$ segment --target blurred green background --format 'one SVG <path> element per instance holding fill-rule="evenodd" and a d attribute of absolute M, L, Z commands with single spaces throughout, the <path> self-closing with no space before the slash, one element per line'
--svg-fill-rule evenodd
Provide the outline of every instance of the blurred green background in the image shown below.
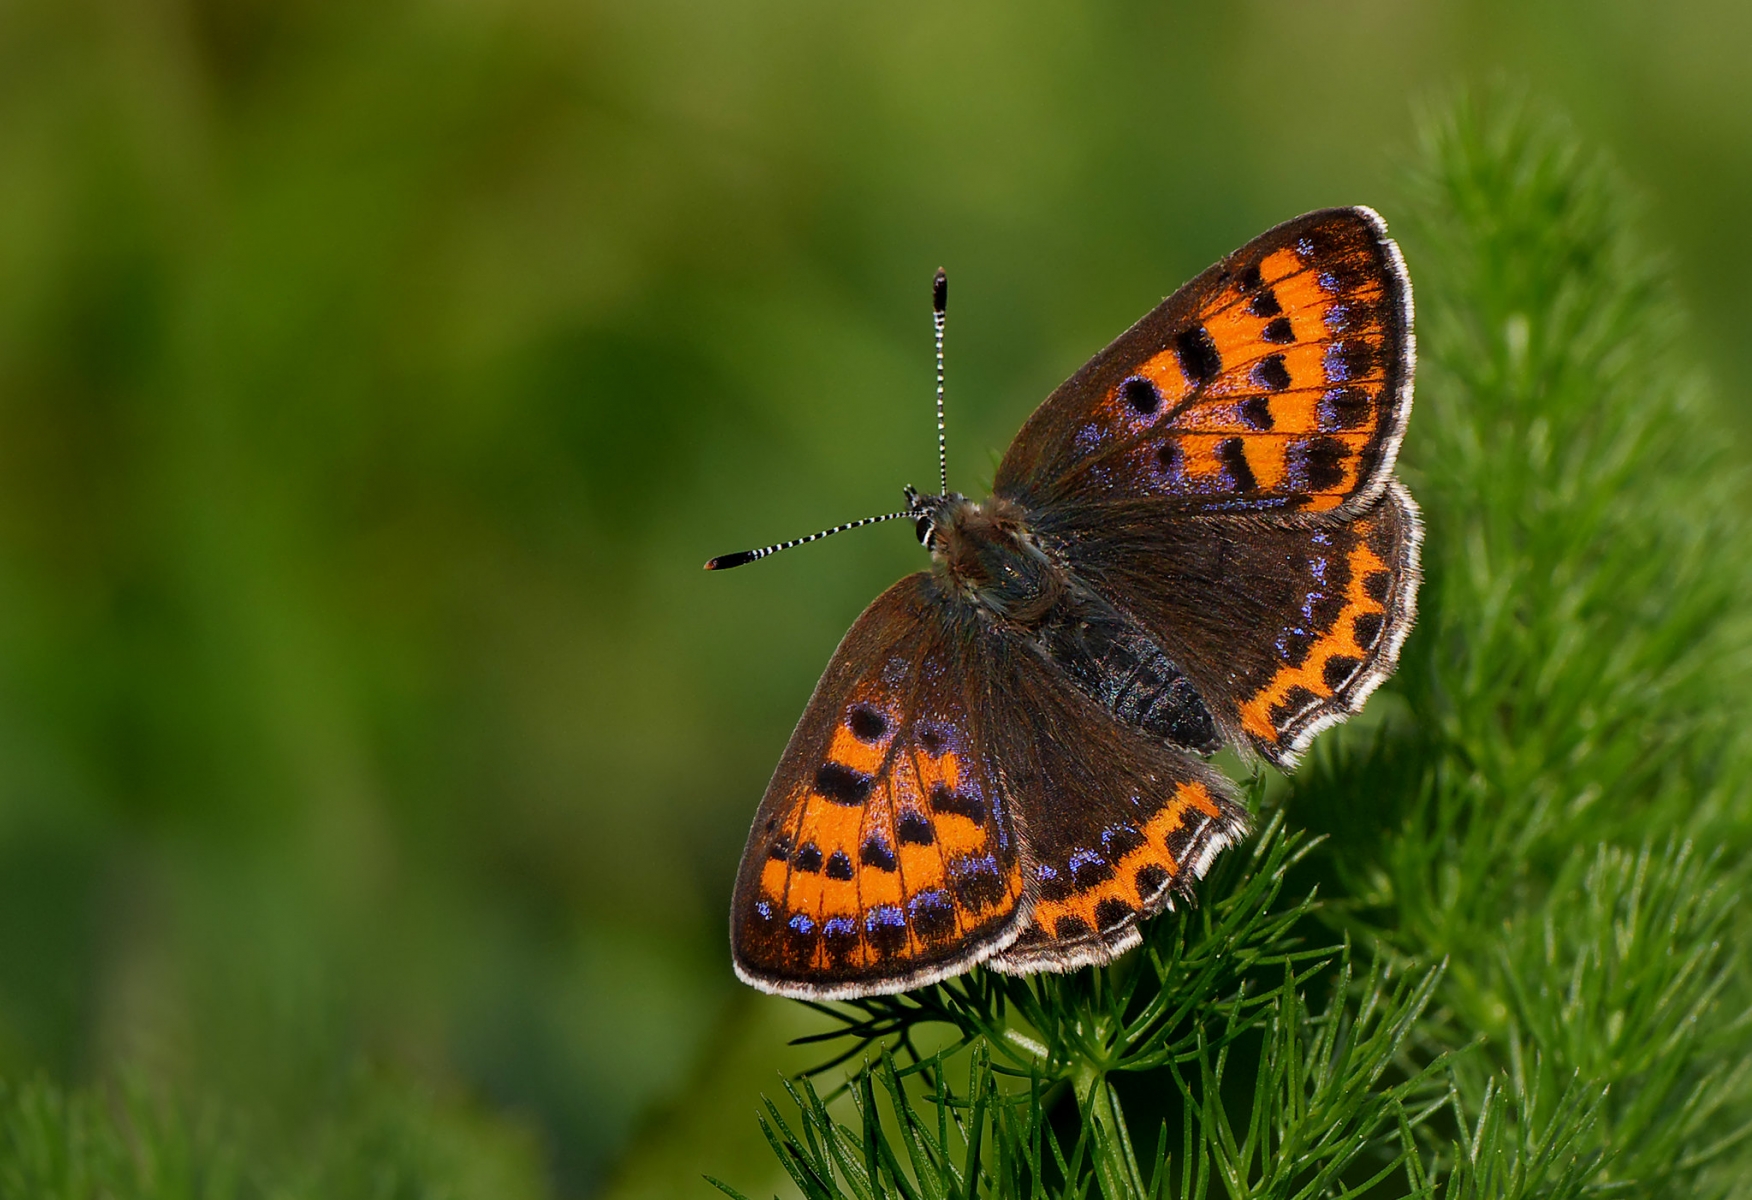
<path fill-rule="evenodd" d="M 1177 283 L 1272 223 L 1326 203 L 1391 205 L 1420 102 L 1501 79 L 1557 106 L 1614 156 L 1646 201 L 1645 235 L 1671 256 L 1704 353 L 1733 412 L 1751 414 L 1752 7 L 1741 3 L 828 3 L 539 0 L 13 0 L 0 6 L 0 1077 L 88 1081 L 126 1072 L 232 1106 L 295 1137 L 365 1079 L 420 1103 L 564 1195 L 705 1193 L 699 1169 L 754 1183 L 775 1171 L 751 1115 L 800 1017 L 732 982 L 724 940 L 726 897 L 748 817 L 819 669 L 859 607 L 922 557 L 898 525 L 836 540 L 727 577 L 700 573 L 704 558 L 895 506 L 902 483 L 933 484 L 928 279 L 940 263 L 955 276 L 949 359 L 952 480 L 973 491 L 1037 399 Z"/>

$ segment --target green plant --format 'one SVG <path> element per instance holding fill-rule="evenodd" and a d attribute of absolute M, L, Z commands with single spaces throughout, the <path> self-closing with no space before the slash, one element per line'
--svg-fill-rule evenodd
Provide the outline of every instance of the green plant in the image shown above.
<path fill-rule="evenodd" d="M 532 1197 L 547 1194 L 532 1140 L 482 1114 L 385 1080 L 360 1077 L 339 1091 L 332 1112 L 286 1141 L 288 1129 L 263 1121 L 268 1114 L 188 1102 L 159 1094 L 138 1077 L 118 1086 L 69 1089 L 45 1080 L 0 1085 L 0 1198 L 54 1197 L 58 1200 L 317 1200 L 392 1200 L 459 1196 Z"/>
<path fill-rule="evenodd" d="M 1516 1197 L 1746 1194 L 1752 1051 L 1744 960 L 1748 760 L 1741 743 L 1746 639 L 1734 611 L 1748 557 L 1732 522 L 1741 485 L 1714 414 L 1685 359 L 1662 275 L 1635 243 L 1621 187 L 1560 123 L 1512 97 L 1459 102 L 1429 120 L 1400 227 L 1419 292 L 1420 384 L 1404 470 L 1429 517 L 1422 622 L 1371 725 L 1331 734 L 1276 801 L 1251 853 L 1234 853 L 1203 885 L 1198 907 L 1157 921 L 1139 952 L 1103 970 L 1016 980 L 981 971 L 905 996 L 820 1006 L 850 1045 L 811 1076 L 852 1064 L 842 1089 L 823 1095 L 809 1077 L 789 1089 L 796 1120 L 769 1101 L 762 1126 L 795 1185 L 812 1198 L 1027 1196 Z"/>

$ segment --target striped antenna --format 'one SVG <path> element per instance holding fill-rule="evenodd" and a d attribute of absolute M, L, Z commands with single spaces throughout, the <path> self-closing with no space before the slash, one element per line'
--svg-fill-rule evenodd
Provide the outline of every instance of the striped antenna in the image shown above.
<path fill-rule="evenodd" d="M 946 323 L 947 285 L 946 270 L 939 268 L 933 279 L 933 317 L 936 369 L 936 398 L 941 494 L 947 495 L 949 490 L 947 475 L 946 446 L 946 430 L 944 416 L 944 336 Z"/>
<path fill-rule="evenodd" d="M 924 514 L 917 493 L 909 485 L 906 492 L 910 508 L 904 510 L 865 518 L 826 529 L 810 535 L 760 548 L 715 557 L 704 565 L 707 571 L 726 570 L 759 560 L 779 552 L 850 530 L 905 517 L 919 518 Z M 947 272 L 940 267 L 934 276 L 932 289 L 936 371 L 936 395 L 940 477 L 942 494 L 948 496 L 946 445 L 946 429 L 944 417 L 944 336 L 946 320 L 947 288 Z"/>
<path fill-rule="evenodd" d="M 904 517 L 918 517 L 918 512 L 905 510 L 857 520 L 799 538 L 757 549 L 718 556 L 707 562 L 704 569 L 709 571 L 726 570 L 761 559 L 781 551 L 813 542 L 841 532 Z"/>

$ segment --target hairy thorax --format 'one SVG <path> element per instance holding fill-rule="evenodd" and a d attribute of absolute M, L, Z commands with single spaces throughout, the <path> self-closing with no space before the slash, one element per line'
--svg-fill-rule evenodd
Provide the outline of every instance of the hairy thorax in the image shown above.
<path fill-rule="evenodd" d="M 1036 626 L 1062 601 L 1070 587 L 1069 572 L 1053 562 L 1028 530 L 1021 507 L 1010 501 L 994 497 L 980 504 L 960 496 L 947 497 L 931 527 L 927 542 L 940 578 L 953 593 L 987 611 L 994 618 L 1026 628 Z"/>

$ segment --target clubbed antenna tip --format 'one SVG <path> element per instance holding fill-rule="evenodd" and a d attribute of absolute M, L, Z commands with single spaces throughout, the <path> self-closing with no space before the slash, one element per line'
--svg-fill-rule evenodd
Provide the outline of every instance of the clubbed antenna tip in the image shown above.
<path fill-rule="evenodd" d="M 947 281 L 946 270 L 940 267 L 935 274 L 932 287 L 936 374 L 936 400 L 941 494 L 948 494 L 948 484 L 946 450 L 946 430 L 944 418 L 944 333 L 946 325 Z"/>
<path fill-rule="evenodd" d="M 910 509 L 869 517 L 850 522 L 803 537 L 752 550 L 737 552 L 713 558 L 704 565 L 707 571 L 727 570 L 764 558 L 781 551 L 813 542 L 839 533 L 869 525 L 915 515 Z"/>

